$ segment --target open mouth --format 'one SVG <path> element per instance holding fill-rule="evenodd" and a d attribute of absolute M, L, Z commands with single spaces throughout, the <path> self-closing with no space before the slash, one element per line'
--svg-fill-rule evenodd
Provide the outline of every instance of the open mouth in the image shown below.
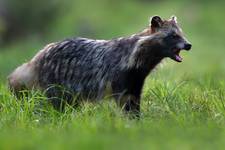
<path fill-rule="evenodd" d="M 170 52 L 170 58 L 178 62 L 182 62 L 182 57 L 180 55 L 180 51 L 183 50 L 189 51 L 191 49 L 192 45 L 188 43 L 184 44 L 184 46 L 173 47 Z"/>
<path fill-rule="evenodd" d="M 181 58 L 180 53 L 181 49 L 176 49 L 178 48 L 174 49 L 173 50 L 173 54 L 171 58 L 176 61 L 178 62 L 182 62 L 182 56 Z"/>

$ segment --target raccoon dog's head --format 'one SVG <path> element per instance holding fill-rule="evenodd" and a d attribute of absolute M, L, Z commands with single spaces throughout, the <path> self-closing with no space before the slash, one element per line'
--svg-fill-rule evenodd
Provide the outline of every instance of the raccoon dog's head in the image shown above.
<path fill-rule="evenodd" d="M 190 50 L 192 46 L 190 42 L 185 38 L 180 27 L 178 26 L 177 21 L 175 16 L 173 16 L 168 20 L 162 20 L 159 16 L 155 16 L 151 18 L 151 26 L 152 34 L 158 34 L 162 35 L 163 38 L 161 39 L 162 47 L 164 47 L 162 51 L 162 55 L 165 57 L 168 57 L 178 62 L 182 62 L 182 59 L 180 55 L 179 54 L 181 50 Z"/>

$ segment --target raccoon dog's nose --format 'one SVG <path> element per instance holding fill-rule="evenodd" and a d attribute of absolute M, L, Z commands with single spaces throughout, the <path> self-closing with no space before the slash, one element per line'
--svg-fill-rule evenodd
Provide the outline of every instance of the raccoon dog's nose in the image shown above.
<path fill-rule="evenodd" d="M 192 45 L 188 43 L 186 44 L 185 45 L 184 49 L 186 50 L 190 50 L 192 46 Z"/>

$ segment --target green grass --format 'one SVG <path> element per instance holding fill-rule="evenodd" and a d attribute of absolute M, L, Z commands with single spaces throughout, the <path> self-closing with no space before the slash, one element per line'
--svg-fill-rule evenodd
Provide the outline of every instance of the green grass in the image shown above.
<path fill-rule="evenodd" d="M 112 100 L 106 100 L 98 104 L 87 103 L 78 109 L 67 108 L 65 113 L 60 113 L 54 110 L 47 102 L 45 98 L 34 92 L 31 97 L 24 101 L 17 101 L 8 91 L 5 87 L 1 87 L 1 101 L 0 126 L 1 130 L 0 139 L 0 149 L 24 149 L 28 148 L 33 149 L 45 149 L 49 148 L 60 149 L 68 148 L 69 149 L 127 149 L 147 149 L 151 148 L 158 149 L 223 149 L 225 137 L 224 118 L 225 113 L 224 96 L 224 85 L 213 85 L 216 87 L 221 87 L 221 89 L 216 90 L 209 85 L 202 86 L 197 82 L 192 83 L 182 82 L 178 83 L 162 81 L 158 79 L 154 79 L 148 82 L 154 86 L 151 88 L 146 88 L 144 92 L 142 104 L 142 114 L 140 120 L 129 120 L 115 104 Z"/>
<path fill-rule="evenodd" d="M 225 53 L 224 49 L 225 29 L 222 25 L 225 23 L 224 16 L 224 5 L 222 1 L 216 3 L 208 1 L 191 2 L 185 1 L 141 3 L 133 0 L 130 1 L 126 0 L 122 2 L 118 6 L 102 0 L 96 0 L 96 3 L 87 6 L 89 11 L 84 11 L 88 2 L 80 0 L 72 3 L 68 8 L 68 13 L 64 14 L 49 27 L 49 32 L 43 40 L 41 37 L 35 36 L 15 42 L 2 48 L 0 54 L 0 149 L 96 149 L 172 149 L 182 149 L 186 150 L 193 149 L 224 149 L 225 145 L 225 61 Z M 106 99 L 96 104 L 86 103 L 77 109 L 67 107 L 65 113 L 60 113 L 54 110 L 43 95 L 34 91 L 28 99 L 18 101 L 13 97 L 7 88 L 6 77 L 14 68 L 25 61 L 30 59 L 33 55 L 47 43 L 67 37 L 80 34 L 77 25 L 80 19 L 88 20 L 95 30 L 95 35 L 90 34 L 90 37 L 105 38 L 110 38 L 133 34 L 134 32 L 139 31 L 147 24 L 148 17 L 155 14 L 159 14 L 166 18 L 173 14 L 177 15 L 181 25 L 187 37 L 193 43 L 193 49 L 189 52 L 181 52 L 184 59 L 183 63 L 176 63 L 168 59 L 163 62 L 147 79 L 145 85 L 142 96 L 141 113 L 142 111 L 140 120 L 130 120 L 116 105 L 112 99 Z"/>

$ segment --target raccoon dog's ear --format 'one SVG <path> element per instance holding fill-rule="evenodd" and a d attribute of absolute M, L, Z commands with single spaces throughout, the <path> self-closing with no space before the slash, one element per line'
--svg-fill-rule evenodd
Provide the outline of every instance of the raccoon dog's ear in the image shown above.
<path fill-rule="evenodd" d="M 174 14 L 173 16 L 171 16 L 170 20 L 174 22 L 175 23 L 177 23 L 177 18 Z"/>
<path fill-rule="evenodd" d="M 158 16 L 153 16 L 151 19 L 151 27 L 157 28 L 161 27 L 163 23 L 162 19 Z"/>

